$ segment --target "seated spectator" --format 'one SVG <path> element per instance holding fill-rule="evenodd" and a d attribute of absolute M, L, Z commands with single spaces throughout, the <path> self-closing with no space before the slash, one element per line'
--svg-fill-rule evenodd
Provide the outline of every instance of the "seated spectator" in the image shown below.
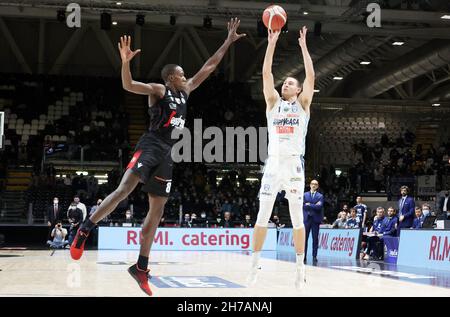
<path fill-rule="evenodd" d="M 278 215 L 276 214 L 275 213 L 270 221 L 269 219 L 269 226 L 275 227 L 275 228 L 279 229 L 285 227 L 285 224 L 282 224 L 280 220 Z"/>
<path fill-rule="evenodd" d="M 224 214 L 224 218 L 222 224 L 221 222 L 221 227 L 226 228 L 233 228 L 234 226 L 234 222 L 231 218 L 231 212 L 225 212 Z"/>
<path fill-rule="evenodd" d="M 347 221 L 346 226 L 346 228 L 354 229 L 352 228 L 360 228 L 360 219 L 357 215 L 357 212 L 355 208 L 350 208 L 350 217 Z"/>
<path fill-rule="evenodd" d="M 122 222 L 122 226 L 126 226 L 131 227 L 129 226 L 133 227 L 136 226 L 136 220 L 135 220 L 131 211 L 132 210 L 126 210 L 125 215 L 125 219 L 123 223 Z"/>
<path fill-rule="evenodd" d="M 387 223 L 385 216 L 385 209 L 382 207 L 378 207 L 376 211 L 376 216 L 374 217 L 374 221 L 372 226 L 369 232 L 374 233 L 374 235 L 368 237 L 367 242 L 367 254 L 370 259 L 380 260 L 383 256 L 383 244 L 377 234 L 381 234 L 385 231 L 385 227 Z"/>
<path fill-rule="evenodd" d="M 422 213 L 424 217 L 424 221 L 426 217 L 434 215 L 435 217 L 435 213 L 433 212 L 431 212 L 431 208 L 429 204 L 428 203 L 424 203 L 422 206 Z"/>
<path fill-rule="evenodd" d="M 90 210 L 89 215 L 90 216 L 95 213 L 95 212 L 98 208 L 102 202 L 102 199 L 98 199 L 96 205 L 92 206 Z"/>
<path fill-rule="evenodd" d="M 246 216 L 245 214 L 245 219 L 246 220 L 242 221 L 241 226 L 243 228 L 253 228 L 254 226 L 254 224 L 252 220 L 251 221 L 251 217 L 248 213 Z"/>
<path fill-rule="evenodd" d="M 338 214 L 338 218 L 336 219 L 332 225 L 333 228 L 338 229 L 345 229 L 347 224 L 347 213 L 343 211 Z"/>
<path fill-rule="evenodd" d="M 51 248 L 65 248 L 65 246 L 69 243 L 66 239 L 67 234 L 67 230 L 66 229 L 62 227 L 62 223 L 59 219 L 51 233 L 51 236 L 52 240 L 47 240 L 47 245 Z"/>
<path fill-rule="evenodd" d="M 413 222 L 412 229 L 418 229 L 422 228 L 422 227 L 425 217 L 423 216 L 422 209 L 422 208 L 418 206 L 416 207 L 415 208 L 415 218 Z"/>
<path fill-rule="evenodd" d="M 191 218 L 191 227 L 197 227 L 201 226 L 199 224 L 198 218 L 197 220 L 197 215 L 194 213 L 192 213 Z"/>
<path fill-rule="evenodd" d="M 230 204 L 228 200 L 225 200 L 225 202 L 222 206 L 221 208 L 221 212 L 224 216 L 224 213 L 229 212 L 233 211 L 232 210 L 232 204 Z"/>
<path fill-rule="evenodd" d="M 181 227 L 188 228 L 190 228 L 192 225 L 190 220 L 192 219 L 190 219 L 190 215 L 191 214 L 187 213 L 184 215 L 184 219 L 181 224 Z"/>
<path fill-rule="evenodd" d="M 201 212 L 200 217 L 197 221 L 199 227 L 205 228 L 209 227 L 209 221 L 210 221 L 208 217 L 206 212 L 202 211 L 204 212 Z"/>

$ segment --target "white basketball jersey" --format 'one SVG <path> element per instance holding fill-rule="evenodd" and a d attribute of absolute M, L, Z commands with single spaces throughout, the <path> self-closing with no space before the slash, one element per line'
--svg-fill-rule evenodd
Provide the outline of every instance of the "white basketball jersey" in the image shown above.
<path fill-rule="evenodd" d="M 280 98 L 269 112 L 266 112 L 269 139 L 268 150 L 268 156 L 291 155 L 305 155 L 305 145 L 309 116 L 298 101 L 291 103 Z"/>

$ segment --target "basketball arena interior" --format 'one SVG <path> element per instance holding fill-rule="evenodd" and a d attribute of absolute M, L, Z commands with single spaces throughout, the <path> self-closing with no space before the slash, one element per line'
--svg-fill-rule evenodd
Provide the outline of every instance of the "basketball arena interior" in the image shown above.
<path fill-rule="evenodd" d="M 304 271 L 306 281 L 300 289 L 294 285 L 299 252 L 288 199 L 297 189 L 281 190 L 276 195 L 258 265 L 258 280 L 252 286 L 246 282 L 252 265 L 255 223 L 259 223 L 260 197 L 273 185 L 262 183 L 270 136 L 264 66 L 271 42 L 266 23 L 261 17 L 271 1 L 197 0 L 111 1 L 95 0 L 57 1 L 6 0 L 0 2 L 0 260 L 0 297 L 147 297 L 126 270 L 138 260 L 147 215 L 154 200 L 140 181 L 90 230 L 81 259 L 75 260 L 71 250 L 79 239 L 80 227 L 110 204 L 110 195 L 118 192 L 139 158 L 141 137 L 152 125 L 149 104 L 155 87 L 161 87 L 179 104 L 169 104 L 175 110 L 187 94 L 174 99 L 161 71 L 167 64 L 181 65 L 188 84 L 207 66 L 219 61 L 189 96 L 185 116 L 169 119 L 178 134 L 172 149 L 173 173 L 165 188 L 167 194 L 148 259 L 148 283 L 154 297 L 258 298 L 263 297 L 444 297 L 450 295 L 450 6 L 449 0 L 293 0 L 276 2 L 285 12 L 271 67 L 274 90 L 283 95 L 286 78 L 295 78 L 303 94 L 311 91 L 304 158 L 301 194 L 302 228 L 306 228 Z M 123 61 L 130 56 L 129 73 L 151 93 L 133 93 L 125 83 L 127 72 Z M 316 182 L 320 198 L 313 212 L 306 200 L 315 198 L 311 183 Z M 311 69 L 306 57 L 305 36 L 315 75 L 310 86 Z M 293 102 L 291 121 L 298 109 Z M 306 224 L 316 211 L 319 218 Z M 223 56 L 216 55 L 226 45 Z"/>

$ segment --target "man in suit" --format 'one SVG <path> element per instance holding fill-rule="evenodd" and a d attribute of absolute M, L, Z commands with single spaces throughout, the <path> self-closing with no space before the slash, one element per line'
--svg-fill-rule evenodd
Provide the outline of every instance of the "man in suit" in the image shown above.
<path fill-rule="evenodd" d="M 439 216 L 444 215 L 444 217 L 442 218 L 446 219 L 450 218 L 450 201 L 449 192 L 448 189 L 445 193 L 445 196 L 440 198 L 439 203 Z"/>
<path fill-rule="evenodd" d="M 50 240 L 51 236 L 51 233 L 55 226 L 57 221 L 62 219 L 62 211 L 61 206 L 60 206 L 58 197 L 54 197 L 53 200 L 53 204 L 47 207 L 47 215 L 49 231 L 48 232 L 47 240 Z"/>
<path fill-rule="evenodd" d="M 323 201 L 324 199 L 322 194 L 318 192 L 319 184 L 317 180 L 313 179 L 310 184 L 310 191 L 304 193 L 304 205 L 303 210 L 305 230 L 305 263 L 306 261 L 307 250 L 309 235 L 312 230 L 313 246 L 313 263 L 317 263 L 317 257 L 319 237 L 319 228 L 324 216 L 323 215 Z"/>
<path fill-rule="evenodd" d="M 406 186 L 402 186 L 400 190 L 402 196 L 399 201 L 399 234 L 401 229 L 406 228 L 411 228 L 413 224 L 415 213 L 415 203 L 413 197 L 408 196 L 409 190 L 410 189 Z"/>

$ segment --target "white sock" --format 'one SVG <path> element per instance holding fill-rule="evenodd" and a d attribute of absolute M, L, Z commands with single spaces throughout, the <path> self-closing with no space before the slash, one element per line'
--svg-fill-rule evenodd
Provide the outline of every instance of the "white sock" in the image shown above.
<path fill-rule="evenodd" d="M 304 264 L 304 253 L 297 253 L 296 256 L 296 264 L 299 266 L 303 266 Z"/>
<path fill-rule="evenodd" d="M 258 268 L 259 261 L 260 257 L 260 253 L 262 252 L 259 251 L 254 251 L 252 254 L 252 268 Z"/>

